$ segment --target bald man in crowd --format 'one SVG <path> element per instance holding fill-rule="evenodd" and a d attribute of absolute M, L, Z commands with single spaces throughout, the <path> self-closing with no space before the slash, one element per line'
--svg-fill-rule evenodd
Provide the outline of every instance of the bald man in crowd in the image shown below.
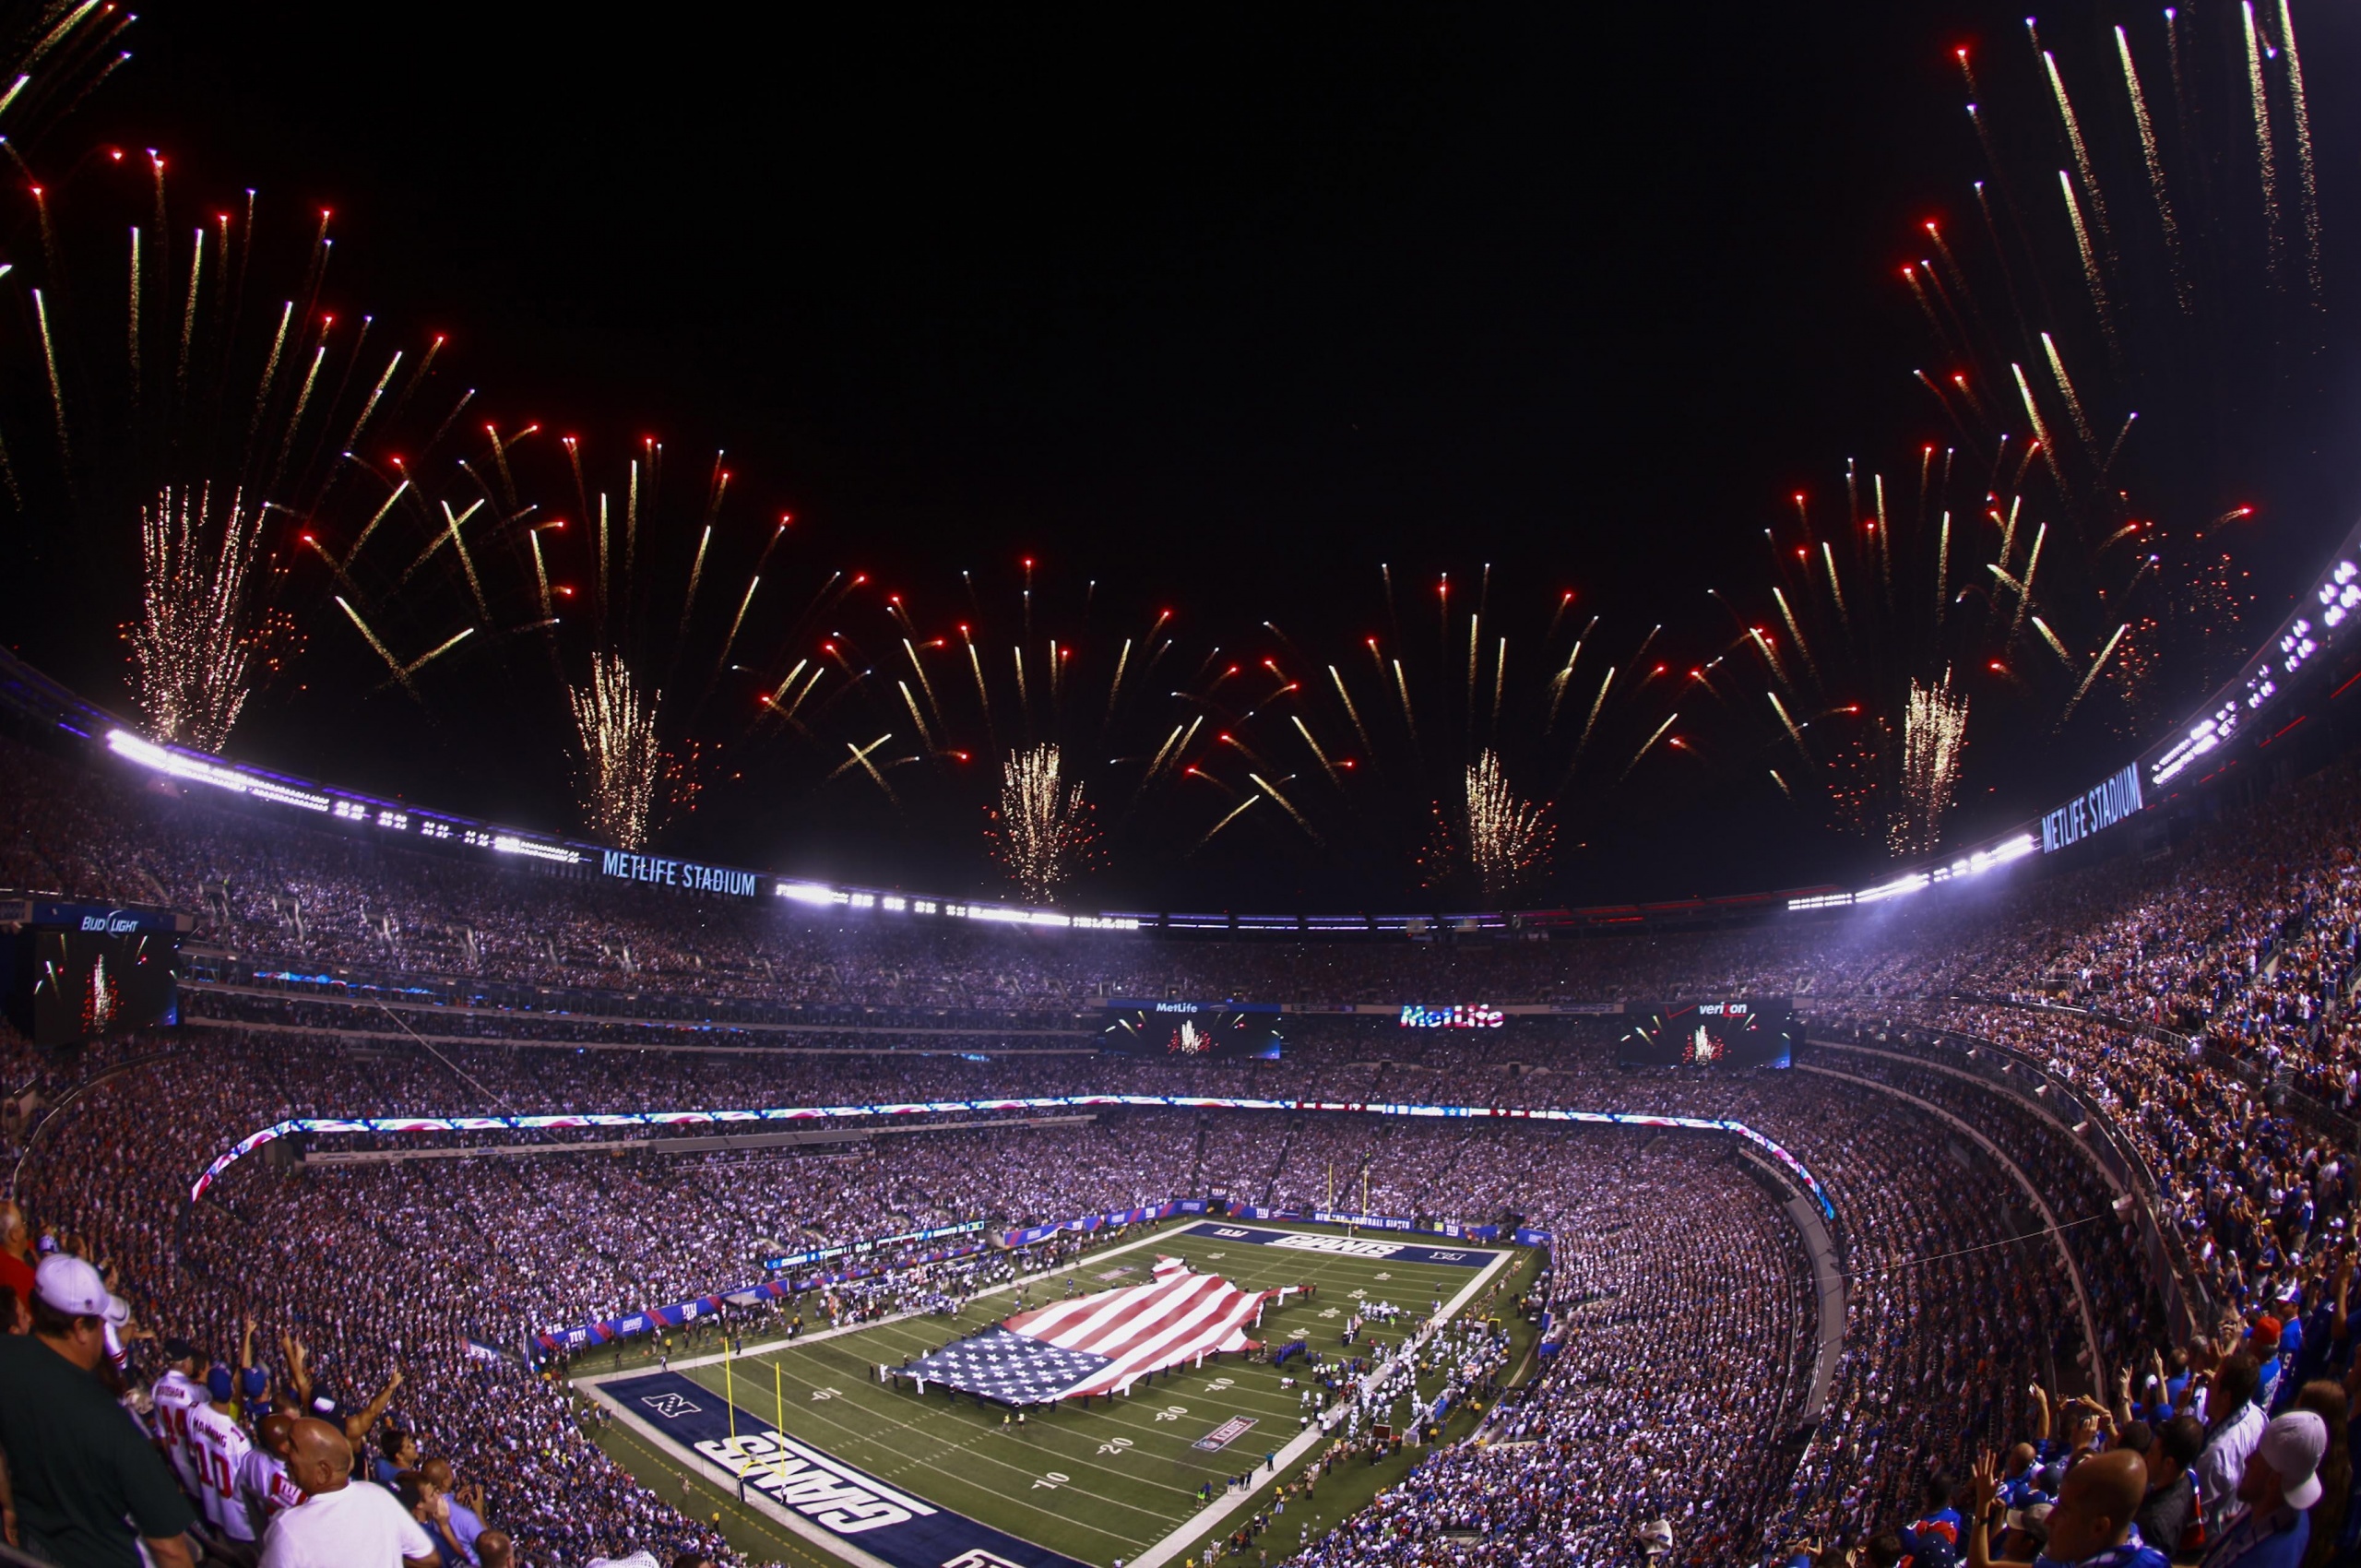
<path fill-rule="evenodd" d="M 2065 1568 L 2169 1568 L 2166 1554 L 2140 1540 L 2134 1520 L 2147 1491 L 2147 1467 L 2138 1454 L 2120 1449 L 2089 1455 L 2069 1469 L 2048 1519 L 2048 1541 L 2041 1561 Z M 1994 1502 L 1999 1491 L 1999 1465 L 1989 1454 L 1977 1461 L 1973 1474 L 1976 1510 L 1968 1530 L 1969 1568 L 2031 1568 L 2026 1564 L 1991 1557 L 1988 1538 Z"/>
<path fill-rule="evenodd" d="M 437 1568 L 438 1555 L 433 1540 L 393 1495 L 373 1482 L 352 1480 L 353 1449 L 345 1433 L 328 1422 L 307 1417 L 293 1423 L 286 1470 L 304 1497 L 303 1503 L 281 1513 L 272 1521 L 266 1538 L 261 1568 Z"/>

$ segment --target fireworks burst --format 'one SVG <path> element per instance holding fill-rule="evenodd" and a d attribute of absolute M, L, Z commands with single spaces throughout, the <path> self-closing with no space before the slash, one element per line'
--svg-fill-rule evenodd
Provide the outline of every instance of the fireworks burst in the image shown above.
<path fill-rule="evenodd" d="M 637 849 L 676 817 L 697 812 L 707 788 L 744 775 L 736 749 L 750 739 L 817 738 L 812 722 L 846 683 L 814 695 L 840 665 L 807 658 L 774 680 L 777 647 L 808 643 L 817 617 L 839 608 L 850 581 L 838 573 L 795 615 L 779 612 L 777 555 L 793 519 L 783 512 L 752 523 L 732 502 L 743 490 L 721 453 L 684 485 L 671 476 L 663 442 L 643 437 L 621 462 L 597 463 L 581 438 L 550 434 L 539 422 L 509 426 L 488 421 L 435 462 L 389 462 L 335 519 L 340 543 L 319 552 L 332 566 L 371 549 L 401 563 L 397 572 L 375 574 L 379 601 L 415 627 L 469 624 L 405 663 L 356 615 L 352 620 L 381 662 L 439 717 L 499 725 L 519 748 L 563 760 L 575 787 L 586 832 Z M 423 692 L 409 678 L 420 666 L 465 643 L 477 678 Z M 838 770 L 877 779 L 904 760 L 876 747 L 834 751 Z"/>
<path fill-rule="evenodd" d="M 432 445 L 421 396 L 441 339 L 418 350 L 380 346 L 372 320 L 323 307 L 331 241 L 326 211 L 264 238 L 252 191 L 201 205 L 183 200 L 160 154 L 108 148 L 80 160 L 58 185 L 30 182 L 5 287 L 23 291 L 15 328 L 0 332 L 0 510 L 13 515 L 18 569 L 6 575 L 7 609 L 42 655 L 79 662 L 78 630 L 56 624 L 63 607 L 137 582 L 141 598 L 105 617 L 136 624 L 129 679 L 151 721 L 217 747 L 303 641 L 291 628 L 335 602 L 398 683 L 463 636 L 447 619 L 417 640 L 432 651 L 404 661 L 378 634 L 366 529 L 341 552 L 323 541 L 346 506 L 375 506 L 364 452 L 391 442 L 414 454 Z M 201 588 L 198 602 L 175 608 L 160 571 Z"/>
<path fill-rule="evenodd" d="M 665 763 L 657 726 L 662 693 L 651 690 L 644 695 L 623 657 L 608 651 L 593 658 L 589 679 L 568 691 L 580 754 L 580 804 L 586 826 L 595 837 L 634 851 L 645 848 L 658 822 Z"/>
<path fill-rule="evenodd" d="M 251 590 L 259 519 L 234 493 L 225 506 L 216 507 L 210 491 L 167 490 L 140 510 L 141 604 L 139 618 L 125 627 L 136 700 L 156 739 L 209 752 L 219 751 L 254 691 L 255 672 L 281 663 L 298 639 L 291 618 L 257 605 Z"/>
<path fill-rule="evenodd" d="M 1264 845 L 1360 863 L 1372 878 L 1398 879 L 1406 863 L 1430 889 L 1459 884 L 1490 897 L 1536 886 L 1547 867 L 1545 814 L 1579 796 L 1587 811 L 1638 800 L 1665 801 L 1664 786 L 1702 780 L 1699 735 L 1681 727 L 1681 715 L 1724 704 L 1722 658 L 1679 670 L 1658 645 L 1664 628 L 1628 619 L 1611 627 L 1568 588 L 1546 596 L 1492 592 L 1492 571 L 1437 574 L 1413 602 L 1390 564 L 1378 567 L 1382 596 L 1370 619 L 1384 629 L 1324 659 L 1268 622 L 1271 652 L 1227 665 L 1200 699 L 1216 719 L 1182 761 L 1215 834 L 1258 835 Z M 1509 775 L 1531 780 L 1529 802 L 1506 792 Z M 1247 814 L 1242 803 L 1259 798 L 1282 809 Z"/>
<path fill-rule="evenodd" d="M 1904 714 L 1900 795 L 1887 828 L 1888 846 L 1896 857 L 1931 852 L 1940 845 L 1942 821 L 1952 805 L 1967 741 L 1968 697 L 1951 689 L 1948 671 L 1943 680 L 1932 685 L 1912 681 Z"/>
<path fill-rule="evenodd" d="M 1119 845 L 1124 856 L 1188 855 L 1251 815 L 1296 820 L 1295 776 L 1256 763 L 1247 743 L 1259 712 L 1249 673 L 1211 648 L 1184 649 L 1177 630 L 1183 617 L 1167 604 L 1116 600 L 1094 580 L 1068 578 L 1024 557 L 1005 576 L 962 570 L 952 582 L 877 583 L 858 573 L 833 581 L 764 671 L 771 706 L 758 710 L 757 737 L 766 761 L 771 738 L 835 736 L 819 753 L 836 764 L 829 778 L 884 795 L 899 814 L 987 814 L 991 856 L 1019 885 L 1042 832 L 1007 793 L 1019 765 L 1037 771 L 1053 752 L 1064 800 L 1079 788 L 1109 805 L 1106 837 L 1086 834 L 1095 859 Z M 1285 705 L 1258 705 L 1269 718 Z M 1207 766 L 1220 753 L 1222 775 Z"/>
<path fill-rule="evenodd" d="M 1912 374 L 1949 429 L 1882 474 L 1846 465 L 1840 494 L 1795 498 L 1774 529 L 1768 594 L 1734 632 L 1768 696 L 1751 707 L 1784 795 L 1904 854 L 1930 849 L 1957 795 L 1973 691 L 1980 766 L 2011 767 L 2029 746 L 2074 726 L 2142 737 L 2242 656 L 2245 576 L 2212 532 L 2254 516 L 2242 489 L 2308 403 L 2281 348 L 2319 339 L 2321 300 L 2302 70 L 2284 6 L 2245 5 L 2104 30 L 2104 47 L 2082 54 L 2028 31 L 2029 48 L 1963 67 L 1982 169 L 1964 221 L 1923 220 L 1899 277 L 1939 356 Z"/>
<path fill-rule="evenodd" d="M 1466 859 L 1488 899 L 1500 899 L 1530 883 L 1545 867 L 1555 834 L 1547 820 L 1547 806 L 1519 797 L 1508 784 L 1497 752 L 1488 748 L 1466 768 L 1463 805 Z"/>
<path fill-rule="evenodd" d="M 1044 742 L 1009 754 L 1003 763 L 997 806 L 991 811 L 988 832 L 997 858 L 1020 897 L 1038 904 L 1050 901 L 1087 864 L 1097 836 L 1082 785 L 1063 778 L 1059 746 Z"/>

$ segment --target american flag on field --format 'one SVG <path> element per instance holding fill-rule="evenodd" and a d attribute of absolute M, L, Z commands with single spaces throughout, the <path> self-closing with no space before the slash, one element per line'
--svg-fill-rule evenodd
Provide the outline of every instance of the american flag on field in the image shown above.
<path fill-rule="evenodd" d="M 1246 1328 L 1258 1323 L 1264 1303 L 1281 1299 L 1285 1291 L 1244 1292 L 1217 1276 L 1191 1273 L 1180 1258 L 1159 1257 L 1150 1284 L 1104 1291 L 1014 1315 L 996 1327 L 951 1344 L 902 1370 L 923 1384 L 938 1384 L 1012 1405 L 1045 1403 L 1081 1395 L 1120 1393 L 1146 1373 L 1190 1362 L 1204 1353 L 1249 1348 Z"/>

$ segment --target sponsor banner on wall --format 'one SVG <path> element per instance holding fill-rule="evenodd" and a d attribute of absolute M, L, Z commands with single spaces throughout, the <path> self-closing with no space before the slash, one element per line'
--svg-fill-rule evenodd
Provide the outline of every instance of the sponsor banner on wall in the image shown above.
<path fill-rule="evenodd" d="M 620 1317 L 556 1328 L 535 1335 L 534 1342 L 548 1352 L 571 1352 L 668 1327 L 678 1327 L 718 1313 L 722 1303 L 748 1306 L 870 1277 L 901 1267 L 948 1261 L 983 1252 L 984 1243 L 976 1241 L 897 1258 L 894 1263 L 855 1266 L 766 1280 L 757 1284 L 727 1289 L 696 1301 L 651 1309 Z"/>
<path fill-rule="evenodd" d="M 999 1233 L 998 1245 L 1011 1249 L 1032 1244 L 1064 1232 L 1084 1232 L 1160 1220 L 1180 1213 L 1203 1213 L 1205 1207 L 1202 1200 L 1188 1200 L 1195 1205 L 1192 1208 L 1177 1200 L 1157 1206 L 1083 1217 L 1062 1222 L 1021 1229 Z"/>

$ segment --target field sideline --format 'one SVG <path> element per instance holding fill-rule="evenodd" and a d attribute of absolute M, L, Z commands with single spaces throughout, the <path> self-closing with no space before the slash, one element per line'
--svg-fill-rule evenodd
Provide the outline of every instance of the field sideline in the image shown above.
<path fill-rule="evenodd" d="M 1280 1368 L 1234 1356 L 1142 1381 L 1128 1397 L 1034 1414 L 1019 1428 L 1000 1406 L 878 1384 L 872 1372 L 992 1324 L 1016 1311 L 1014 1284 L 973 1298 L 958 1316 L 912 1315 L 672 1362 L 671 1371 L 734 1407 L 733 1431 L 771 1427 L 922 1503 L 1080 1562 L 1157 1568 L 1212 1534 L 1228 1535 L 1324 1445 L 1287 1377 L 1302 1373 L 1300 1360 Z M 1315 1283 L 1317 1295 L 1269 1310 L 1257 1337 L 1275 1345 L 1299 1338 L 1335 1358 L 1345 1318 L 1358 1307 L 1383 1300 L 1404 1310 L 1395 1324 L 1370 1324 L 1349 1353 L 1400 1342 L 1442 1301 L 1446 1319 L 1477 1304 L 1528 1343 L 1513 1306 L 1531 1257 L 1512 1247 L 1461 1246 L 1425 1236 L 1364 1235 L 1364 1247 L 1437 1248 L 1452 1262 L 1344 1254 L 1267 1244 L 1283 1234 L 1341 1236 L 1334 1228 L 1264 1221 L 1231 1225 L 1226 1237 L 1206 1233 L 1223 1221 L 1185 1220 L 1086 1254 L 1065 1269 L 1020 1280 L 1032 1304 L 1062 1298 L 1070 1277 L 1078 1295 L 1145 1283 L 1157 1254 L 1182 1255 L 1197 1272 L 1222 1274 L 1245 1290 Z M 575 1385 L 623 1419 L 608 1448 L 648 1485 L 677 1492 L 694 1471 L 726 1498 L 735 1480 L 718 1462 L 694 1454 L 606 1387 L 648 1377 L 645 1369 L 577 1376 Z M 788 1561 L 888 1562 L 748 1487 L 746 1503 L 726 1502 L 724 1524 L 763 1525 L 744 1545 L 759 1560 L 777 1556 L 783 1526 L 806 1548 Z M 1264 1543 L 1291 1550 L 1302 1527 L 1346 1511 L 1408 1466 L 1408 1455 L 1381 1465 L 1355 1464 L 1323 1480 L 1311 1499 L 1295 1498 Z M 1421 1380 L 1420 1399 L 1430 1402 L 1443 1383 L 1440 1370 Z M 1391 1414 L 1400 1423 L 1410 1416 L 1406 1399 Z"/>

